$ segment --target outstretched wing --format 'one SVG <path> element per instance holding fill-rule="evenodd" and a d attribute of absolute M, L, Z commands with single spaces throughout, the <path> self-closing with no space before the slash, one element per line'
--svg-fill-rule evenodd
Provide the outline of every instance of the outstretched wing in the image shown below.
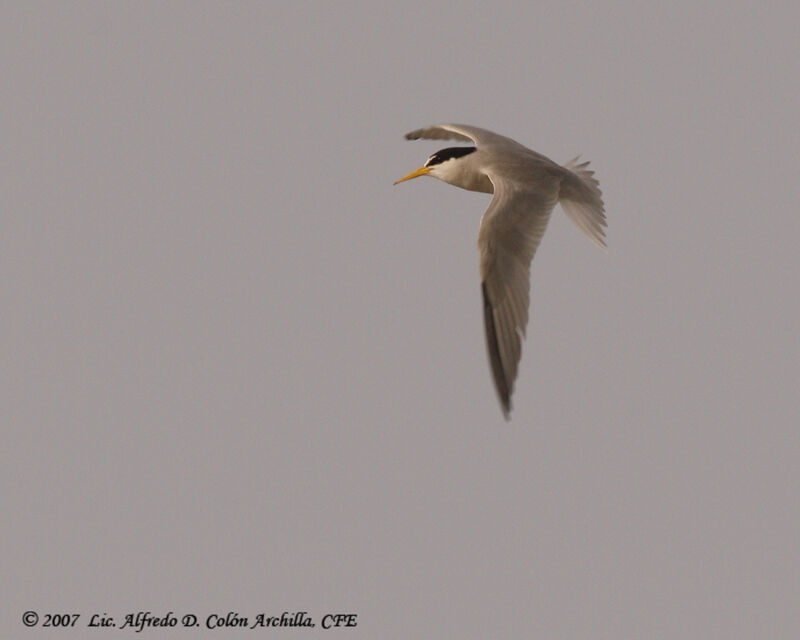
<path fill-rule="evenodd" d="M 516 146 L 522 146 L 514 140 L 487 130 L 473 126 L 456 124 L 440 124 L 430 126 L 407 133 L 404 137 L 409 140 L 424 139 L 444 140 L 451 139 L 462 141 L 471 141 L 477 146 L 493 144 L 507 144 L 511 143 Z"/>
<path fill-rule="evenodd" d="M 509 418 L 511 400 L 528 319 L 531 261 L 544 233 L 553 208 L 558 201 L 559 181 L 557 176 L 543 176 L 533 189 L 489 174 L 494 187 L 494 196 L 481 221 L 478 240 L 486 338 L 489 359 L 495 385 L 505 417 Z"/>

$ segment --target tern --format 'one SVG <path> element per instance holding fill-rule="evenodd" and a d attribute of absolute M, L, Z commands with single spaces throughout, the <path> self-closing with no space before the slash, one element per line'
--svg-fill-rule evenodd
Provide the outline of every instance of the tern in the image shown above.
<path fill-rule="evenodd" d="M 395 184 L 426 175 L 464 189 L 494 194 L 481 219 L 478 238 L 485 333 L 491 371 L 505 420 L 510 419 L 511 401 L 528 320 L 530 280 L 530 265 L 544 233 L 553 209 L 558 202 L 566 214 L 595 244 L 605 248 L 606 221 L 601 191 L 588 162 L 580 163 L 577 157 L 563 166 L 509 138 L 478 127 L 456 124 L 439 124 L 416 130 L 404 135 L 407 140 L 427 139 L 469 142 L 472 146 L 449 147 L 432 154 L 422 166 L 399 180 Z"/>

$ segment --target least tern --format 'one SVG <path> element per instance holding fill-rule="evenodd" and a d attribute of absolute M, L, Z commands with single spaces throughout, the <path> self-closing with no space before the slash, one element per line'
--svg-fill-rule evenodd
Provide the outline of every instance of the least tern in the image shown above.
<path fill-rule="evenodd" d="M 478 242 L 486 340 L 491 369 L 504 416 L 508 420 L 510 416 L 512 395 L 528 319 L 531 261 L 544 233 L 554 206 L 559 203 L 568 217 L 597 245 L 604 247 L 606 221 L 601 189 L 586 161 L 579 164 L 576 158 L 562 166 L 509 138 L 478 127 L 455 124 L 440 124 L 419 129 L 404 135 L 407 140 L 427 139 L 469 141 L 473 146 L 449 147 L 432 154 L 423 166 L 400 179 L 395 184 L 424 175 L 430 176 L 464 189 L 494 194 L 480 222 Z"/>

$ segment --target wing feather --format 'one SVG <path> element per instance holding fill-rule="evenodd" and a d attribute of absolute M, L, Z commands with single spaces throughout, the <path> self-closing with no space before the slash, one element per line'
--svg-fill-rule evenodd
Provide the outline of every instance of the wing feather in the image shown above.
<path fill-rule="evenodd" d="M 504 415 L 508 419 L 511 408 L 511 397 L 517 375 L 523 340 L 527 328 L 530 284 L 530 264 L 543 235 L 553 208 L 558 200 L 559 182 L 558 177 L 543 175 L 535 184 L 535 189 L 508 182 L 496 176 L 489 175 L 494 187 L 494 196 L 482 219 L 478 241 L 481 257 L 481 275 L 484 306 L 484 319 L 488 353 L 494 381 Z"/>
<path fill-rule="evenodd" d="M 507 145 L 511 143 L 516 146 L 523 146 L 512 139 L 478 127 L 456 124 L 440 124 L 426 127 L 407 133 L 404 137 L 409 140 L 425 139 L 440 140 L 454 139 L 461 141 L 472 142 L 477 146 L 496 144 L 502 144 Z"/>
<path fill-rule="evenodd" d="M 484 314 L 484 323 L 489 359 L 495 385 L 500 401 L 505 419 L 509 419 L 510 406 L 510 395 L 511 391 L 507 385 L 500 353 L 497 332 L 494 319 L 494 309 L 484 281 L 482 285 L 482 291 Z"/>

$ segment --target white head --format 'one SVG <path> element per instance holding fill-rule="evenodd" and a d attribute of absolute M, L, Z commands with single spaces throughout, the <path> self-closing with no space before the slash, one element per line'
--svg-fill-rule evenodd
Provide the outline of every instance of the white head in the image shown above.
<path fill-rule="evenodd" d="M 395 184 L 424 175 L 429 175 L 433 177 L 452 184 L 460 182 L 459 178 L 464 170 L 463 163 L 460 159 L 477 150 L 475 146 L 468 147 L 452 147 L 443 149 L 430 156 L 423 166 L 395 182 Z"/>

